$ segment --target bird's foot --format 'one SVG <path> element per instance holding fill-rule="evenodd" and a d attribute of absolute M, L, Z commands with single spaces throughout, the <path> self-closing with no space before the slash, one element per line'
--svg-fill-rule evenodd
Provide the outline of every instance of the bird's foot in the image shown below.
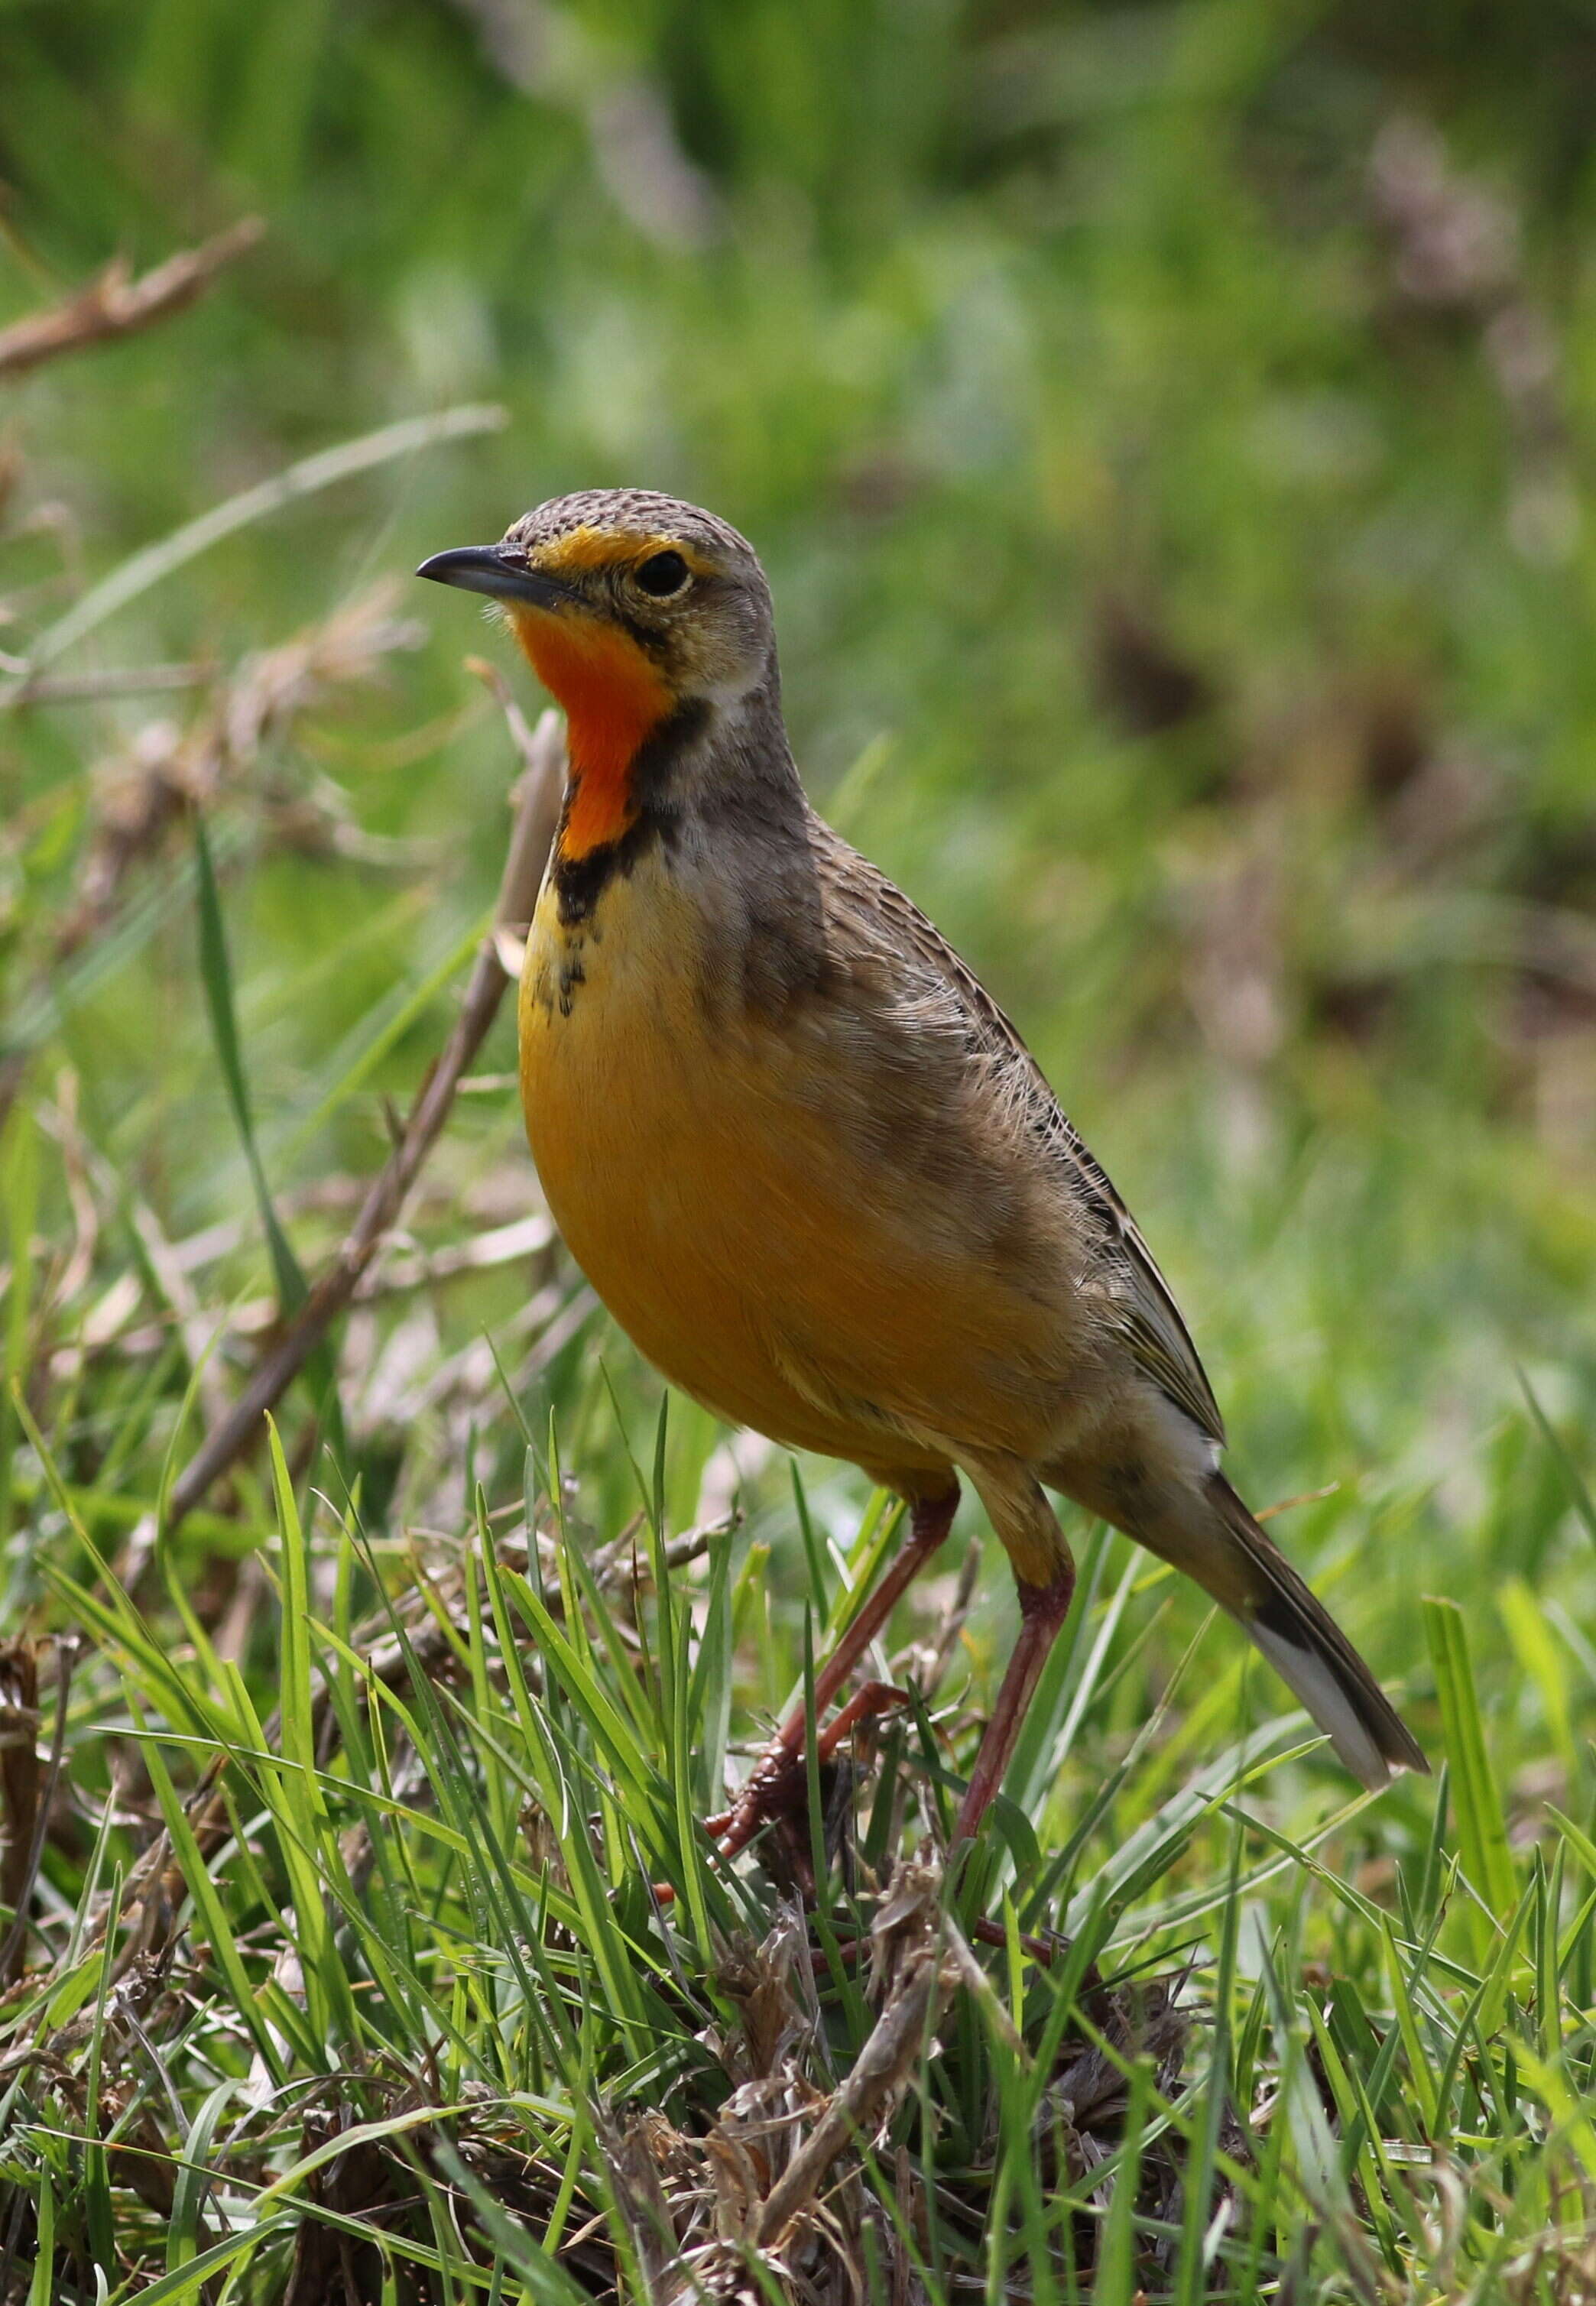
<path fill-rule="evenodd" d="M 702 1830 L 717 1843 L 721 1858 L 734 1858 L 767 1826 L 774 1827 L 787 1866 L 811 1896 L 814 1891 L 808 1833 L 808 1760 L 801 1742 L 795 1747 L 783 1735 L 775 1738 L 755 1763 L 730 1809 L 700 1821 Z M 824 1770 L 832 1763 L 840 1745 L 860 1727 L 911 1703 L 910 1694 L 889 1683 L 874 1679 L 865 1684 L 818 1733 L 815 1744 L 817 1764 Z M 676 1893 L 670 1884 L 655 1884 L 654 1895 L 662 1905 L 672 1901 Z"/>
<path fill-rule="evenodd" d="M 766 1823 L 803 1815 L 807 1802 L 808 1766 L 807 1753 L 801 1744 L 795 1749 L 784 1737 L 775 1739 L 755 1764 L 730 1810 L 703 1822 L 705 1830 L 720 1845 L 722 1857 L 736 1856 Z M 816 1740 L 816 1760 L 823 1766 L 830 1762 L 841 1742 L 863 1724 L 911 1703 L 909 1694 L 890 1683 L 874 1680 L 866 1683 L 820 1731 Z"/>

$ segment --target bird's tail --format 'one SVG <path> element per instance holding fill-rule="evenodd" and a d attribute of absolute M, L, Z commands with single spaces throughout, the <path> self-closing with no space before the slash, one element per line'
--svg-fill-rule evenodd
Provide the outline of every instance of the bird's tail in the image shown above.
<path fill-rule="evenodd" d="M 1382 1786 L 1396 1768 L 1428 1773 L 1429 1764 L 1416 1742 L 1345 1636 L 1221 1473 L 1213 1473 L 1204 1484 L 1210 1514 L 1200 1534 L 1185 1519 L 1178 1542 L 1166 1547 L 1156 1533 L 1141 1540 L 1192 1576 L 1238 1620 L 1329 1739 L 1341 1762 L 1368 1788 Z"/>

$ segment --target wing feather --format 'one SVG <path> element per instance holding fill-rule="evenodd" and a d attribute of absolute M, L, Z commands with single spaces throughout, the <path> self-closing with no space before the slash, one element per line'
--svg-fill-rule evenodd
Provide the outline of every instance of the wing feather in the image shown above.
<path fill-rule="evenodd" d="M 849 927 L 874 934 L 883 949 L 912 963 L 898 1004 L 899 1014 L 963 1032 L 973 1055 L 985 1059 L 1008 1103 L 1019 1104 L 1023 1125 L 1064 1173 L 1101 1248 L 1119 1327 L 1139 1369 L 1219 1448 L 1225 1445 L 1225 1425 L 1205 1370 L 1172 1293 L 1124 1201 L 1061 1107 L 1040 1069 L 1012 1024 L 935 927 L 896 886 L 815 817 L 815 858 L 825 889 L 828 912 L 854 916 Z"/>

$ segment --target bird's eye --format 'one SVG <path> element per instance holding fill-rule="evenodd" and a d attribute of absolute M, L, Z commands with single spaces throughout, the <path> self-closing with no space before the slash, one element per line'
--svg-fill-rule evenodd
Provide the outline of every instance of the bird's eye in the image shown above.
<path fill-rule="evenodd" d="M 679 593 L 687 583 L 690 574 L 687 564 L 680 553 L 671 549 L 655 553 L 641 563 L 635 572 L 636 582 L 641 589 L 653 597 L 663 599 Z"/>

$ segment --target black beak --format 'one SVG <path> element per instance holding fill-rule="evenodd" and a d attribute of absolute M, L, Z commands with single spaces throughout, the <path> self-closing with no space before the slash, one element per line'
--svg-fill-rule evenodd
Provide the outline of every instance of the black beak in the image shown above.
<path fill-rule="evenodd" d="M 490 546 L 451 549 L 431 556 L 415 570 L 418 576 L 497 598 L 522 601 L 543 609 L 556 609 L 570 602 L 574 596 L 570 589 L 556 580 L 533 569 L 513 547 Z"/>

